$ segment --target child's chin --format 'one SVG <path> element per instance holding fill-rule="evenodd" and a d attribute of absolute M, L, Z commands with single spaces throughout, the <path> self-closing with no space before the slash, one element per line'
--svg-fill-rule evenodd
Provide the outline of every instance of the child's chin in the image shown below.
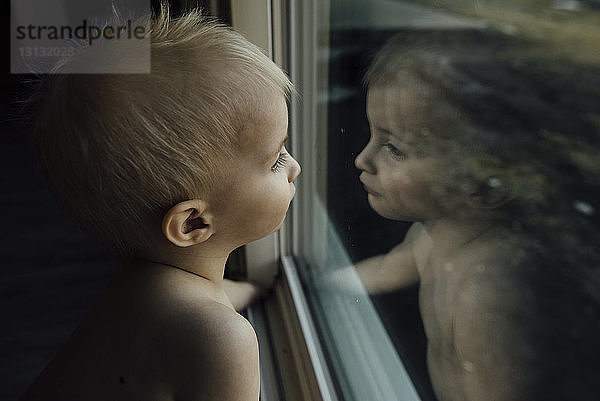
<path fill-rule="evenodd" d="M 392 217 L 393 213 L 379 201 L 379 203 L 377 200 L 373 200 L 371 196 L 369 196 L 368 201 L 369 205 L 373 211 L 374 211 L 379 215 L 382 217 L 389 219 L 395 219 Z"/>
<path fill-rule="evenodd" d="M 285 221 L 286 214 L 285 213 L 281 219 L 280 219 L 278 223 L 273 226 L 270 230 L 260 237 L 261 238 L 263 238 L 279 230 L 283 225 Z"/>
<path fill-rule="evenodd" d="M 272 232 L 278 231 L 283 225 L 285 221 L 286 215 L 287 217 L 287 212 L 286 212 L 278 225 L 274 228 Z"/>
<path fill-rule="evenodd" d="M 387 219 L 397 221 L 404 221 L 408 222 L 417 221 L 418 219 L 413 217 L 398 213 L 394 211 L 371 205 L 372 210 L 373 210 L 380 216 Z"/>

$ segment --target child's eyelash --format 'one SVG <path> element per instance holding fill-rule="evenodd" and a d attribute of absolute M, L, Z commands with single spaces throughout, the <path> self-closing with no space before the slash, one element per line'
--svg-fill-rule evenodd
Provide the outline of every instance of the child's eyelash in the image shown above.
<path fill-rule="evenodd" d="M 406 153 L 397 148 L 392 144 L 390 143 L 383 144 L 390 152 L 395 157 L 402 160 L 406 159 L 407 157 Z"/>
<path fill-rule="evenodd" d="M 271 168 L 272 172 L 276 172 L 278 171 L 286 165 L 287 155 L 288 154 L 283 151 L 279 153 L 277 160 L 275 163 Z"/>

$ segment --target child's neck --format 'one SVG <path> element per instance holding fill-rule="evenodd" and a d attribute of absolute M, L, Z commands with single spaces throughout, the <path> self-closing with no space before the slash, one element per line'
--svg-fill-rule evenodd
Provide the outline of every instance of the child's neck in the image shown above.
<path fill-rule="evenodd" d="M 477 240 L 483 236 L 495 227 L 494 221 L 485 219 L 462 219 L 451 217 L 444 217 L 442 218 L 429 220 L 424 222 L 424 227 L 429 236 L 435 241 L 437 239 L 442 241 L 446 240 L 450 241 L 454 249 L 460 249 Z"/>
<path fill-rule="evenodd" d="M 148 262 L 160 264 L 170 268 L 177 269 L 202 278 L 220 287 L 222 283 L 224 274 L 225 267 L 229 254 L 225 252 L 221 253 L 209 253 L 187 248 L 182 248 L 172 249 L 173 248 L 145 255 L 141 255 L 140 259 Z"/>

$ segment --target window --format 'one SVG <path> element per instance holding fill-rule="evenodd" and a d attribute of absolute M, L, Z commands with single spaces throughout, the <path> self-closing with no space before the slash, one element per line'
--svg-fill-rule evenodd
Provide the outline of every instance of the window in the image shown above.
<path fill-rule="evenodd" d="M 579 399 L 594 399 L 593 364 L 585 348 L 597 343 L 584 332 L 598 333 L 600 300 L 586 290 L 598 287 L 598 254 L 591 239 L 598 231 L 598 164 L 600 108 L 598 104 L 600 24 L 600 8 L 594 1 L 502 2 L 444 2 L 424 0 L 274 1 L 281 10 L 284 43 L 282 60 L 302 96 L 291 101 L 291 150 L 304 167 L 292 213 L 279 239 L 284 284 L 276 288 L 276 300 L 287 319 L 280 331 L 304 343 L 284 352 L 310 360 L 296 365 L 302 383 L 294 387 L 310 400 L 310 384 L 319 388 L 317 399 L 370 400 L 436 400 L 435 392 L 464 400 L 463 387 L 441 370 L 429 346 L 439 340 L 432 314 L 452 311 L 453 324 L 471 312 L 475 329 L 484 321 L 499 330 L 488 337 L 475 335 L 476 329 L 465 330 L 469 337 L 456 340 L 461 350 L 478 349 L 489 357 L 485 365 L 454 354 L 460 375 L 491 372 L 498 377 L 491 388 L 496 390 L 518 376 L 504 370 L 509 360 L 522 367 L 513 370 L 530 382 L 541 380 L 547 394 L 561 394 L 565 400 L 580 390 Z M 421 283 L 393 286 L 394 274 L 369 293 L 369 276 L 354 268 L 371 257 L 387 254 L 404 240 L 412 223 L 448 212 L 468 222 L 494 220 L 491 231 L 483 229 L 472 238 L 462 237 L 461 225 L 446 232 L 447 237 L 427 236 L 442 259 L 436 261 L 450 283 L 458 277 L 454 269 L 465 269 L 468 285 L 444 288 L 451 297 L 441 303 L 439 282 L 421 272 Z M 432 156 L 445 162 L 423 172 L 427 192 L 416 191 L 417 197 L 397 199 L 409 217 L 399 216 L 400 210 L 384 210 L 375 198 L 379 193 L 368 195 L 359 180 L 361 169 L 372 175 L 383 166 L 421 165 Z M 355 167 L 355 159 L 368 143 L 382 152 Z M 560 372 L 562 380 L 554 388 L 547 378 Z M 428 206 L 424 193 L 444 199 Z M 445 244 L 455 251 L 453 257 L 438 250 Z M 289 334 L 294 323 L 302 328 L 302 335 Z M 553 349 L 553 355 L 542 355 L 540 349 Z M 406 173 L 404 184 L 417 178 Z M 470 306 L 456 300 L 475 300 Z M 574 347 L 569 353 L 554 351 Z M 420 267 L 434 265 L 419 261 Z"/>

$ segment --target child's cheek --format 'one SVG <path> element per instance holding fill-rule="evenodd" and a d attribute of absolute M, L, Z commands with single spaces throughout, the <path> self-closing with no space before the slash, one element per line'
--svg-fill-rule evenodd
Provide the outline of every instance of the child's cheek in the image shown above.
<path fill-rule="evenodd" d="M 388 171 L 384 186 L 385 192 L 393 197 L 407 192 L 405 191 L 410 191 L 410 188 L 413 183 L 413 177 L 405 171 L 391 170 Z"/>
<path fill-rule="evenodd" d="M 269 234 L 280 227 L 286 215 L 291 198 L 291 190 L 289 186 L 282 186 L 280 182 L 270 183 L 279 185 L 268 185 L 258 188 L 258 193 L 256 193 L 255 203 L 258 209 L 256 214 L 262 216 L 260 224 L 265 235 Z"/>

